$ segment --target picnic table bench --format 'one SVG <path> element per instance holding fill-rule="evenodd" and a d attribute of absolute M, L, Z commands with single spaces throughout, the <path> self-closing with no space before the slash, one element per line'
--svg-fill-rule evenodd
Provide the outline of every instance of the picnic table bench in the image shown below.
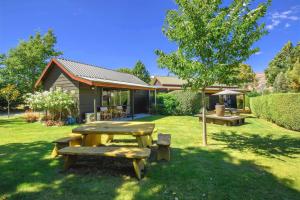
<path fill-rule="evenodd" d="M 131 159 L 133 160 L 133 165 L 135 173 L 138 179 L 141 179 L 145 166 L 145 159 L 149 158 L 151 151 L 151 150 L 147 148 L 131 147 L 89 147 L 83 146 L 85 147 L 66 147 L 59 150 L 58 151 L 59 154 L 64 156 L 65 158 L 64 169 L 67 170 L 70 166 L 74 164 L 77 156 L 92 156 L 115 157 L 119 157 Z"/>
<path fill-rule="evenodd" d="M 81 145 L 82 141 L 82 139 L 81 135 L 76 135 L 74 134 L 68 137 L 64 137 L 56 140 L 51 143 L 54 143 L 54 147 L 51 154 L 51 157 L 55 158 L 58 154 L 58 150 L 64 148 L 64 147 L 73 146 Z"/>

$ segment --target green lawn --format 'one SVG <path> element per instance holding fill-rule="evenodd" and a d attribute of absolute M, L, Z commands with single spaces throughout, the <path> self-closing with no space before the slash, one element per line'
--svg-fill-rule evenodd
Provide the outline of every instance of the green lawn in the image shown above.
<path fill-rule="evenodd" d="M 149 121 L 154 121 L 159 132 L 172 133 L 172 149 L 170 162 L 157 162 L 153 160 L 148 164 L 146 176 L 139 182 L 134 176 L 133 169 L 130 162 L 126 160 L 120 160 L 102 159 L 79 162 L 77 166 L 65 173 L 61 172 L 62 163 L 61 159 L 53 159 L 49 157 L 52 147 L 51 140 L 67 135 L 74 126 L 60 127 L 46 127 L 39 123 L 29 124 L 18 118 L 12 119 L 0 118 L 0 199 L 127 199 L 181 199 L 300 199 L 300 133 L 287 130 L 260 119 L 252 118 L 247 118 L 247 124 L 239 127 L 229 127 L 214 125 L 208 125 L 209 137 L 209 147 L 201 147 L 201 126 L 196 118 L 187 116 L 165 117 L 156 116 L 143 119 Z M 117 141 L 124 143 L 129 142 L 124 139 L 133 139 L 129 137 L 124 138 L 116 137 Z"/>

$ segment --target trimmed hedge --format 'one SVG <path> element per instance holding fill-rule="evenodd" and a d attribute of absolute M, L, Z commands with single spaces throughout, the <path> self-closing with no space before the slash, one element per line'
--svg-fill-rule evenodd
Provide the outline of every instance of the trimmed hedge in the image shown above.
<path fill-rule="evenodd" d="M 250 105 L 252 113 L 258 117 L 263 118 L 270 121 L 275 123 L 280 126 L 282 126 L 289 129 L 294 130 L 300 131 L 300 93 L 284 93 L 282 94 L 272 94 L 264 96 L 254 97 L 250 98 Z"/>
<path fill-rule="evenodd" d="M 201 94 L 195 92 L 178 90 L 179 91 L 173 91 L 169 93 L 160 93 L 157 98 L 158 101 L 157 112 L 164 115 L 192 115 L 198 113 L 201 107 Z"/>

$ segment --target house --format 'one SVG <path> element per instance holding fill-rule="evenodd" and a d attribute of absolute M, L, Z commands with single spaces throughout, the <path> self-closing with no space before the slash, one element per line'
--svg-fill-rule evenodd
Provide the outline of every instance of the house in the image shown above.
<path fill-rule="evenodd" d="M 187 82 L 174 76 L 154 76 L 150 84 L 154 86 L 155 86 L 156 90 L 162 92 L 170 92 L 176 90 L 183 90 L 183 85 Z M 226 89 L 237 91 L 244 93 L 247 91 L 243 89 L 241 89 L 237 86 L 228 86 L 219 84 L 215 84 L 215 85 L 210 86 L 205 89 L 205 93 L 208 97 L 208 109 L 212 110 L 216 107 L 215 106 L 219 101 L 219 96 L 211 95 L 221 91 L 222 91 Z M 230 107 L 235 108 L 237 108 L 237 102 L 239 99 L 243 100 L 244 97 L 242 98 L 237 97 L 236 95 L 229 95 L 231 96 L 225 98 L 230 99 Z"/>
<path fill-rule="evenodd" d="M 44 90 L 57 89 L 61 89 L 69 91 L 76 97 L 78 104 L 78 114 L 80 121 L 84 119 L 86 113 L 95 113 L 99 111 L 101 106 L 111 107 L 121 105 L 133 116 L 138 113 L 145 113 L 149 111 L 151 96 L 151 92 L 154 88 L 135 76 L 130 74 L 119 72 L 101 67 L 60 58 L 53 58 L 48 64 L 37 81 L 35 87 L 41 86 Z"/>

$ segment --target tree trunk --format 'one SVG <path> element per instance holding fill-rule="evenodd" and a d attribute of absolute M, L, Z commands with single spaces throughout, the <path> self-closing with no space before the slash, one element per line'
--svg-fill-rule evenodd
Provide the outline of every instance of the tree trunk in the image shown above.
<path fill-rule="evenodd" d="M 206 119 L 206 108 L 205 93 L 205 87 L 204 89 L 203 87 L 201 96 L 202 102 L 202 125 L 203 123 L 202 127 L 203 125 L 202 138 L 202 142 L 203 146 L 206 146 L 207 144 L 207 134 Z"/>
<path fill-rule="evenodd" d="M 8 119 L 10 116 L 10 102 L 8 100 L 8 105 L 7 103 L 8 106 L 8 110 L 7 108 L 8 114 Z"/>

